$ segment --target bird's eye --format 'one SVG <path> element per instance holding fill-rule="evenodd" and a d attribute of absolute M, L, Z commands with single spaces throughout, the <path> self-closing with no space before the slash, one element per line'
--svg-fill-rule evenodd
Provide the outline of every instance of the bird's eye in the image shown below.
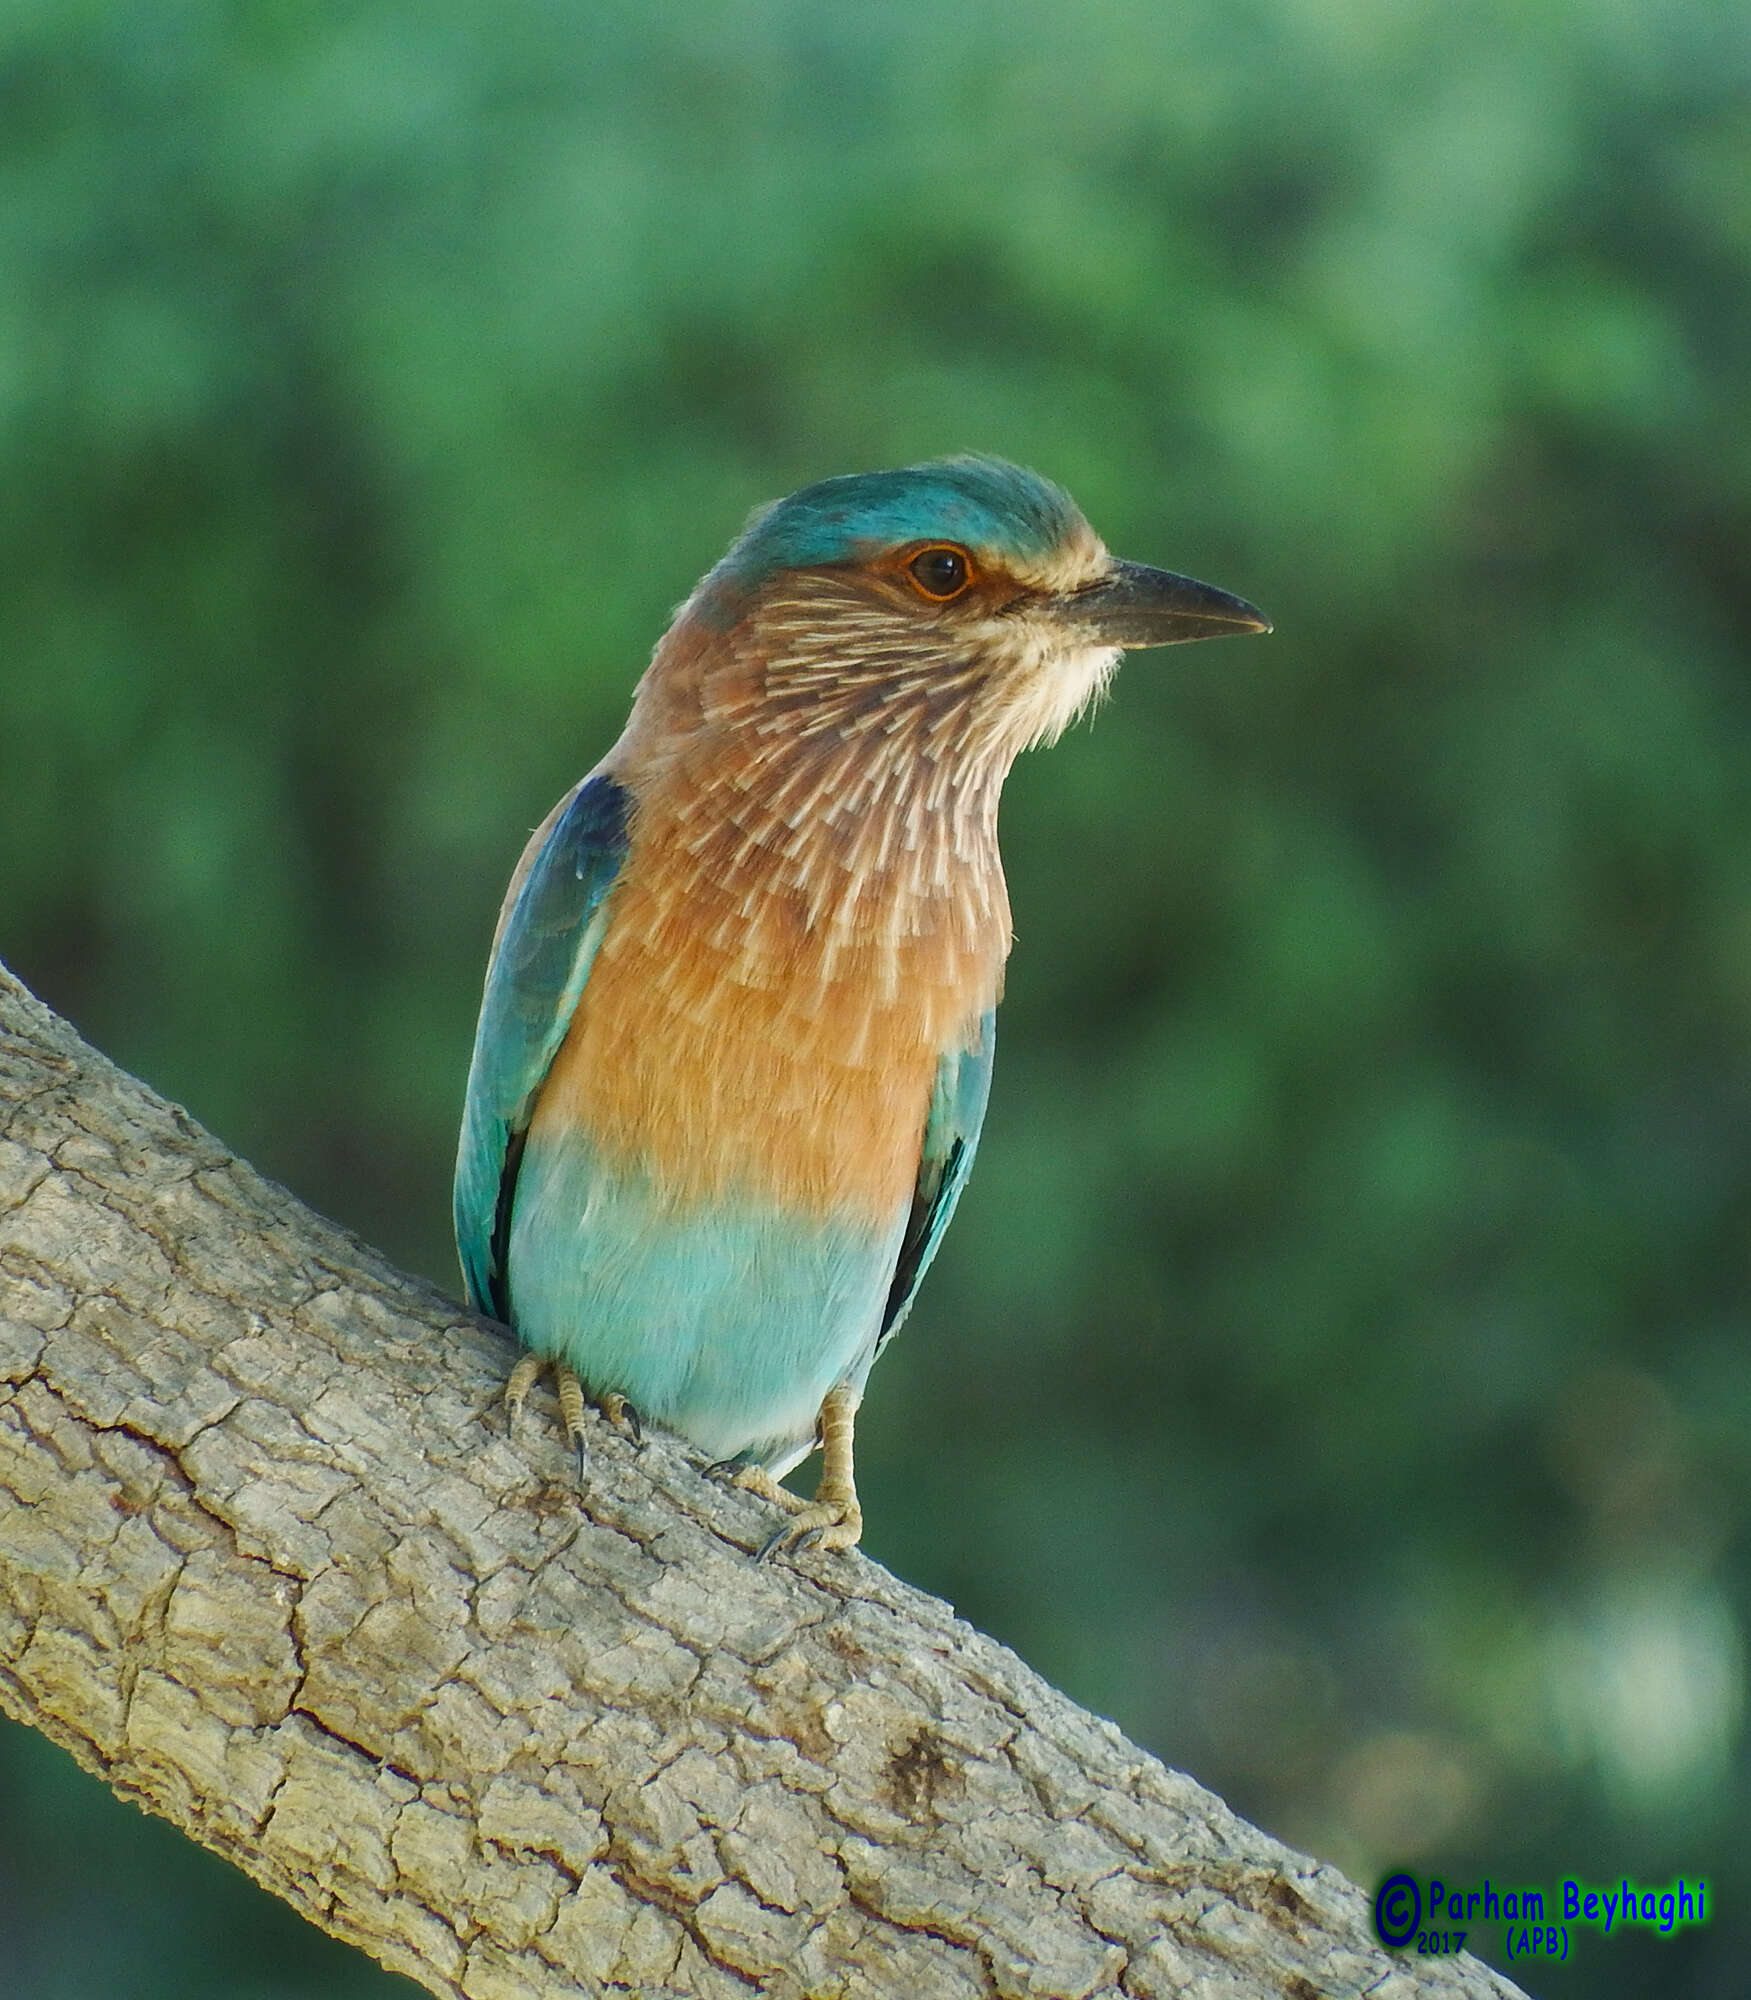
<path fill-rule="evenodd" d="M 971 581 L 971 568 L 965 550 L 951 545 L 927 547 L 913 557 L 908 566 L 909 575 L 921 593 L 933 601 L 944 602 L 962 593 Z"/>

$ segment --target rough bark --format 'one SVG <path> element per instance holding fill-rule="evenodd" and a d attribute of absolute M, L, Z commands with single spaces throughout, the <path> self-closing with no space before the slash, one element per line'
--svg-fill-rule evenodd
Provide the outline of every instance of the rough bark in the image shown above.
<path fill-rule="evenodd" d="M 510 1356 L 503 1337 L 263 1180 L 172 1107 L 114 1068 L 0 970 L 0 1704 L 330 1930 L 440 1994 L 506 2000 L 561 1994 L 848 1996 L 1507 1995 L 1514 1990 L 1474 1960 L 1418 1961 L 1379 1948 L 1363 1896 L 1335 1872 L 1287 1851 L 1053 1691 L 1004 1650 L 857 1554 L 750 1563 L 773 1518 L 764 1502 L 708 1484 L 676 1445 L 600 1435 L 580 1491 L 548 1407 L 513 1440 L 497 1400 Z"/>

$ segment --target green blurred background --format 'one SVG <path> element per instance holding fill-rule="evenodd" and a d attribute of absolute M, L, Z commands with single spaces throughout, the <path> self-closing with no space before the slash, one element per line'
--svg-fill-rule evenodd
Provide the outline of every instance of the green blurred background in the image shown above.
<path fill-rule="evenodd" d="M 1497 1883 L 1709 1874 L 1720 1918 L 1677 1941 L 1579 1935 L 1569 1967 L 1515 1969 L 1534 1995 L 1739 1995 L 1751 1942 L 1744 1635 L 1751 1610 L 1751 1358 L 1746 1337 L 1751 1008 L 1751 33 L 1740 5 L 1636 0 L 1248 0 L 627 4 L 362 0 L 334 7 L 9 0 L 0 37 L 0 954 L 83 1031 L 300 1194 L 453 1289 L 447 1177 L 479 981 L 498 895 L 528 829 L 610 741 L 665 616 L 757 503 L 819 476 L 976 447 L 1062 480 L 1120 553 L 1201 574 L 1268 607 L 1274 639 L 1135 657 L 1098 723 L 1017 769 L 1004 812 L 1018 940 L 980 1169 L 909 1329 L 877 1372 L 861 1432 L 868 1547 L 1270 1830 L 1374 1883 L 1387 1865 Z M 0 1738 L 0 1952 L 27 2000 L 290 2000 L 409 1993 L 10 1728 Z"/>

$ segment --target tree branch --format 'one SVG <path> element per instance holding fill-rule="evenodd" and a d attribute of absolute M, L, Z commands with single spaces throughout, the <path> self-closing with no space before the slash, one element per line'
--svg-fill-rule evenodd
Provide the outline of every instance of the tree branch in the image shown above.
<path fill-rule="evenodd" d="M 603 1427 L 580 1493 L 555 1427 L 510 1439 L 498 1400 L 509 1357 L 503 1339 L 235 1160 L 188 1118 L 107 1063 L 0 969 L 0 1704 L 330 1930 L 441 1995 L 521 2000 L 563 1992 L 707 1996 L 954 1996 L 1512 1994 L 1475 1960 L 1407 1961 L 1374 1942 L 1365 1898 L 1335 1872 L 1288 1852 L 1042 1683 L 1012 1656 L 858 1554 L 755 1567 L 747 1558 L 772 1526 L 764 1503 L 708 1485 L 666 1438 L 635 1450 Z"/>

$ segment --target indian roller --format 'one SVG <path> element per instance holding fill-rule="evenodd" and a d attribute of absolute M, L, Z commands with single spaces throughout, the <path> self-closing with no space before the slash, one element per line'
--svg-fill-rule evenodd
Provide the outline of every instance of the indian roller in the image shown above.
<path fill-rule="evenodd" d="M 904 1321 L 968 1178 L 986 1106 L 1011 918 L 997 840 L 998 794 L 1017 754 L 1054 738 L 1107 687 L 1124 650 L 1270 629 L 1254 607 L 1208 584 L 1112 557 L 1067 494 L 1042 477 L 992 457 L 964 457 L 821 481 L 761 510 L 680 608 L 638 685 L 622 736 L 533 833 L 498 916 L 469 1076 L 455 1183 L 455 1227 L 471 1306 L 512 1326 L 527 1348 L 507 1391 L 513 1418 L 543 1364 L 554 1365 L 567 1429 L 581 1450 L 587 1400 L 636 1435 L 639 1416 L 676 1433 L 792 1514 L 767 1546 L 851 1547 L 862 1533 L 852 1453 L 854 1417 L 873 1361 Z M 824 1465 L 812 1504 L 775 1483 L 819 1443 Z"/>

